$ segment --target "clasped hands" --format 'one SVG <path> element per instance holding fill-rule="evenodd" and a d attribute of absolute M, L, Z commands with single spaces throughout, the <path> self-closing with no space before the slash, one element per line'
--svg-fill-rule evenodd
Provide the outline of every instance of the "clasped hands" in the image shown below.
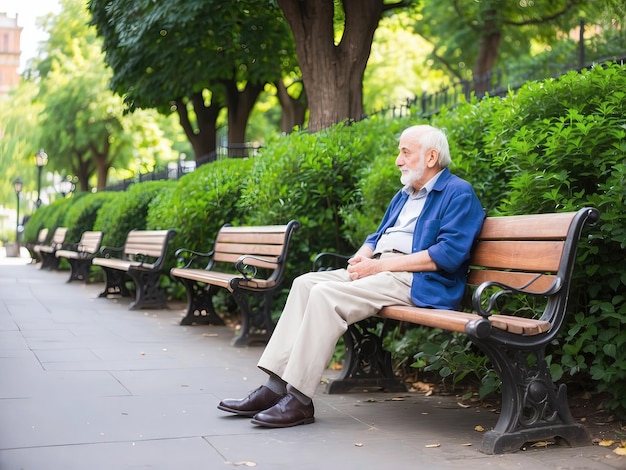
<path fill-rule="evenodd" d="M 351 280 L 354 280 L 366 277 L 370 275 L 378 273 L 380 270 L 380 260 L 370 258 L 357 254 L 348 260 L 347 271 Z"/>

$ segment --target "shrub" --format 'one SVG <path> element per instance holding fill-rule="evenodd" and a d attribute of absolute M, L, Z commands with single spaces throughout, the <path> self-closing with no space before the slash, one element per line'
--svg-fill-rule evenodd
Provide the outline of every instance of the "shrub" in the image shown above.
<path fill-rule="evenodd" d="M 240 224 L 242 219 L 236 205 L 241 193 L 244 182 L 255 159 L 228 159 L 201 166 L 195 171 L 184 176 L 175 184 L 167 194 L 167 198 L 157 196 L 150 211 L 148 219 L 151 225 L 177 229 L 177 235 L 175 239 L 176 246 L 204 252 L 211 248 L 219 228 L 225 223 Z"/>
<path fill-rule="evenodd" d="M 73 196 L 72 202 L 66 213 L 64 221 L 69 230 L 66 239 L 68 242 L 77 243 L 84 232 L 93 230 L 99 210 L 106 201 L 114 197 L 114 193 L 103 192 L 99 193 L 81 193 Z"/>
<path fill-rule="evenodd" d="M 145 181 L 147 182 L 136 183 L 130 186 L 127 191 L 115 193 L 106 198 L 98 212 L 93 229 L 103 231 L 103 239 L 102 244 L 114 247 L 119 247 L 123 246 L 129 231 L 135 229 L 142 230 L 154 228 L 147 226 L 147 222 L 149 207 L 153 199 L 160 193 L 176 183 L 172 181 Z"/>

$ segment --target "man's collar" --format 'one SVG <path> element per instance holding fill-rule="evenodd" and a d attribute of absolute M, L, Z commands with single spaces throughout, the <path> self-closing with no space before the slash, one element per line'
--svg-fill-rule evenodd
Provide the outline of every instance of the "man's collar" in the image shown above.
<path fill-rule="evenodd" d="M 417 197 L 423 197 L 432 191 L 436 183 L 440 177 L 446 169 L 442 169 L 427 182 L 420 190 L 416 192 L 414 188 L 410 185 L 403 186 L 403 191 L 410 196 Z"/>

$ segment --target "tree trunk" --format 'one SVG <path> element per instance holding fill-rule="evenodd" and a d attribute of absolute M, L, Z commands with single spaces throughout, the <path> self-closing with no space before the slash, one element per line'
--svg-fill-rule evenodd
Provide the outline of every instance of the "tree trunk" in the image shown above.
<path fill-rule="evenodd" d="M 281 129 L 284 134 L 289 134 L 297 127 L 302 128 L 305 121 L 306 110 L 308 106 L 305 89 L 303 88 L 301 94 L 296 98 L 292 97 L 288 92 L 288 90 L 282 80 L 278 80 L 275 84 L 277 91 L 277 97 L 280 103 L 282 112 L 281 115 Z"/>
<path fill-rule="evenodd" d="M 245 136 L 248 120 L 251 112 L 258 97 L 264 86 L 264 83 L 254 83 L 248 82 L 242 92 L 238 88 L 236 82 L 232 81 L 224 82 L 226 91 L 228 110 L 228 157 L 238 157 L 247 156 L 247 152 L 242 146 L 246 142 Z"/>
<path fill-rule="evenodd" d="M 97 182 L 96 187 L 97 191 L 103 190 L 106 188 L 108 176 L 108 171 L 111 164 L 109 160 L 110 146 L 109 140 L 107 137 L 103 144 L 103 150 L 100 152 L 94 144 L 90 144 L 94 162 L 95 162 Z"/>
<path fill-rule="evenodd" d="M 345 120 L 359 120 L 363 118 L 362 85 L 363 77 L 375 31 L 382 13 L 384 4 L 383 0 L 343 0 L 345 19 L 343 34 L 339 43 L 335 46 L 334 17 L 334 2 L 330 0 L 277 0 L 289 24 L 295 39 L 297 54 L 307 94 L 310 112 L 308 131 L 315 132 Z"/>
<path fill-rule="evenodd" d="M 477 56 L 473 72 L 474 86 L 474 91 L 477 97 L 482 97 L 487 92 L 491 90 L 493 86 L 492 80 L 493 68 L 496 62 L 498 56 L 499 46 L 501 39 L 501 29 L 497 19 L 498 12 L 494 10 L 486 10 L 483 15 L 483 33 L 480 38 Z"/>
<path fill-rule="evenodd" d="M 75 166 L 73 169 L 76 176 L 78 180 L 78 185 L 81 192 L 87 192 L 90 190 L 89 185 L 89 178 L 92 172 L 91 161 L 85 157 L 85 153 L 77 151 L 76 154 L 76 160 L 74 160 L 78 162 L 77 169 Z"/>
<path fill-rule="evenodd" d="M 194 156 L 197 163 L 205 163 L 216 159 L 216 146 L 217 142 L 216 131 L 216 124 L 221 105 L 212 102 L 208 107 L 205 103 L 202 92 L 197 92 L 191 96 L 190 101 L 196 116 L 197 127 L 195 129 L 189 118 L 189 111 L 186 103 L 182 100 L 176 100 L 176 105 L 180 123 L 194 151 Z M 207 158 L 210 154 L 212 158 Z"/>

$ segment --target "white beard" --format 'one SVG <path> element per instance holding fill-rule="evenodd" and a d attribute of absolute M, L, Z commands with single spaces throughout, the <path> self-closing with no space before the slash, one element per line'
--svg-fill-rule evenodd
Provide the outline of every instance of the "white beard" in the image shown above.
<path fill-rule="evenodd" d="M 404 186 L 408 185 L 412 186 L 415 182 L 421 179 L 425 172 L 425 165 L 421 165 L 423 166 L 419 169 L 414 170 L 413 168 L 406 173 L 402 173 L 401 178 L 401 182 Z"/>

